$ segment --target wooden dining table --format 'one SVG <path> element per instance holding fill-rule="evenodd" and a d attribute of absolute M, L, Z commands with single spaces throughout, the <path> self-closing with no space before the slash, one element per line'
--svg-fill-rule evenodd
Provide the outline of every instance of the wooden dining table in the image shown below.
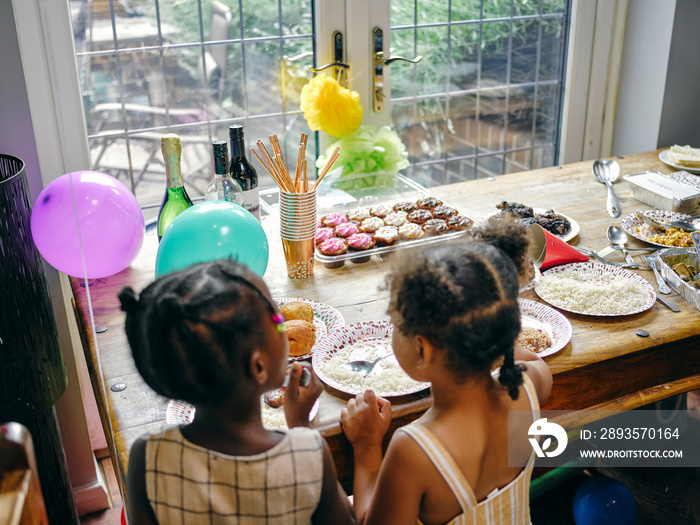
<path fill-rule="evenodd" d="M 585 409 L 618 410 L 631 409 L 700 388 L 700 312 L 674 292 L 669 297 L 681 307 L 677 314 L 658 302 L 639 314 L 609 317 L 582 315 L 561 311 L 570 320 L 573 331 L 570 341 L 560 352 L 545 358 L 554 375 L 553 390 L 543 409 L 571 411 Z M 156 235 L 147 235 L 141 252 L 129 268 L 114 276 L 91 280 L 88 289 L 82 279 L 71 278 L 75 312 L 96 397 L 115 468 L 123 493 L 130 446 L 140 435 L 160 429 L 164 425 L 168 400 L 156 395 L 137 373 L 124 331 L 125 314 L 120 311 L 117 293 L 127 284 L 138 291 L 154 280 L 154 263 L 158 245 Z M 587 161 L 430 188 L 429 193 L 476 219 L 492 214 L 501 200 L 522 203 L 532 207 L 552 209 L 576 220 L 581 230 L 569 244 L 598 251 L 608 245 L 605 232 L 609 225 L 620 225 L 622 216 L 651 207 L 632 198 L 626 181 L 621 180 L 614 185 L 622 210 L 621 218 L 611 218 L 606 211 L 606 187 L 592 176 L 592 161 Z M 391 266 L 392 256 L 374 257 L 362 264 L 347 262 L 340 268 L 331 269 L 317 263 L 312 278 L 294 280 L 287 277 L 277 216 L 266 216 L 261 220 L 269 241 L 270 258 L 264 278 L 274 298 L 303 298 L 331 305 L 343 315 L 346 324 L 375 320 L 387 320 L 388 291 L 382 285 Z M 320 430 L 330 444 L 341 483 L 350 489 L 353 471 L 352 449 L 342 432 L 338 417 L 350 396 L 325 385 L 320 398 L 320 407 L 312 425 Z M 388 438 L 395 429 L 419 417 L 432 405 L 429 391 L 392 399 L 392 425 Z M 616 158 L 623 175 L 655 170 L 665 174 L 675 171 L 658 160 L 658 150 Z M 635 271 L 658 289 L 652 272 L 640 269 Z M 532 290 L 521 293 L 521 297 L 542 302 Z M 649 245 L 631 236 L 628 246 L 641 247 Z M 624 262 L 620 252 L 611 253 L 609 260 Z M 646 338 L 636 334 L 639 329 L 649 332 Z"/>

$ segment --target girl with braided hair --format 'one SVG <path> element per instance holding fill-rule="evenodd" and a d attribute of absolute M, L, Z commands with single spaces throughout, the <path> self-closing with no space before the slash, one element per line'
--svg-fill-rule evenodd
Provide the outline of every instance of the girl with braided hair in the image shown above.
<path fill-rule="evenodd" d="M 161 396 L 187 401 L 196 407 L 196 417 L 190 425 L 169 427 L 162 431 L 139 438 L 131 449 L 127 479 L 129 521 L 140 524 L 261 523 L 355 523 L 353 511 L 339 483 L 328 445 L 318 432 L 309 428 L 308 415 L 323 386 L 308 366 L 297 363 L 288 369 L 289 348 L 282 317 L 263 280 L 244 266 L 229 260 L 204 263 L 161 277 L 138 294 L 128 286 L 118 295 L 126 315 L 126 332 L 136 365 L 145 382 Z M 274 431 L 263 428 L 260 396 L 282 386 L 286 373 L 290 378 L 284 393 L 285 414 L 289 431 Z M 312 375 L 309 386 L 301 386 L 302 366 Z"/>
<path fill-rule="evenodd" d="M 520 329 L 518 272 L 511 257 L 518 258 L 518 252 L 507 255 L 498 248 L 499 231 L 513 233 L 512 225 L 491 224 L 475 236 L 481 240 L 428 246 L 401 259 L 388 279 L 390 287 L 389 313 L 394 326 L 392 345 L 399 364 L 413 380 L 430 382 L 434 405 L 414 423 L 397 429 L 389 443 L 386 455 L 382 460 L 382 441 L 391 421 L 390 403 L 370 390 L 350 400 L 340 416 L 344 430 L 355 451 L 354 501 L 358 522 L 403 524 L 484 523 L 530 524 L 528 487 L 535 457 L 527 439 L 529 425 L 538 418 L 539 405 L 549 396 L 552 380 L 550 369 L 539 356 L 514 345 Z M 522 415 L 509 423 L 509 411 Z M 517 446 L 509 449 L 509 438 Z"/>

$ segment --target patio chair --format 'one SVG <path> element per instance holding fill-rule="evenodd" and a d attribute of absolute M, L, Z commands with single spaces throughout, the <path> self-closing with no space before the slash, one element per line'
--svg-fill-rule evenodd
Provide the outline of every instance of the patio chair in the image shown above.
<path fill-rule="evenodd" d="M 91 134 L 91 155 L 94 169 L 129 181 L 134 192 L 141 182 L 150 182 L 161 184 L 165 170 L 160 152 L 160 138 L 166 131 L 128 132 L 130 156 L 127 155 L 124 122 L 126 117 L 127 129 L 156 128 L 178 123 L 202 122 L 219 119 L 221 112 L 220 106 L 224 96 L 224 82 L 226 71 L 228 45 L 207 46 L 204 56 L 199 62 L 199 78 L 202 85 L 206 86 L 206 101 L 202 107 L 184 108 L 165 108 L 166 87 L 160 74 L 147 75 L 149 104 L 122 103 L 102 103 L 91 108 L 89 120 L 93 127 Z M 183 173 L 196 192 L 203 194 L 211 175 L 211 136 L 181 134 L 183 149 Z M 211 3 L 210 42 L 229 40 L 232 18 L 230 8 L 218 0 Z M 130 164 L 133 171 L 133 178 L 130 182 Z"/>

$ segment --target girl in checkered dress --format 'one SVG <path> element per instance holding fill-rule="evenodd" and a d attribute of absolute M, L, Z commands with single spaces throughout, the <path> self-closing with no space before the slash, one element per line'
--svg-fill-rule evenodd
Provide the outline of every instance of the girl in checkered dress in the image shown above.
<path fill-rule="evenodd" d="M 126 318 L 126 331 L 137 368 L 147 384 L 162 396 L 190 402 L 196 409 L 196 417 L 190 425 L 172 427 L 140 438 L 131 449 L 127 482 L 129 521 L 138 524 L 255 524 L 354 523 L 354 514 L 338 481 L 330 451 L 320 433 L 309 428 L 308 414 L 323 388 L 309 366 L 297 363 L 288 370 L 288 339 L 284 331 L 283 319 L 263 280 L 244 266 L 228 260 L 199 264 L 160 278 L 138 294 L 126 287 L 119 296 Z M 283 395 L 288 431 L 266 430 L 262 424 L 260 396 L 281 386 L 287 372 L 291 377 Z M 306 366 L 313 377 L 309 386 L 301 387 L 302 366 Z"/>
<path fill-rule="evenodd" d="M 355 451 L 354 501 L 359 523 L 372 524 L 413 525 L 418 521 L 424 524 L 530 524 L 529 486 L 534 456 L 527 437 L 529 427 L 539 416 L 539 404 L 549 396 L 553 376 L 541 358 L 515 344 L 520 328 L 518 272 L 511 257 L 498 248 L 503 232 L 520 236 L 503 244 L 527 249 L 524 229 L 504 225 L 499 236 L 494 223 L 480 238 L 489 242 L 461 242 L 428 246 L 399 260 L 391 277 L 389 311 L 394 327 L 392 345 L 399 364 L 415 381 L 430 382 L 434 405 L 414 423 L 396 430 L 382 458 L 382 441 L 391 421 L 390 403 L 370 390 L 350 400 L 340 416 L 343 428 Z M 520 415 L 519 420 L 509 420 L 509 410 Z M 509 457 L 509 443 L 513 443 L 513 456 Z"/>

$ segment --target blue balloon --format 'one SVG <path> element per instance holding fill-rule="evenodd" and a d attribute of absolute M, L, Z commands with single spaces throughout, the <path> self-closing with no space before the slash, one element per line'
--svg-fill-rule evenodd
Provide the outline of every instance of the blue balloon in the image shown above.
<path fill-rule="evenodd" d="M 637 510 L 636 501 L 630 490 L 622 483 L 614 479 L 603 477 L 593 477 L 582 484 L 575 494 L 573 504 L 574 518 L 576 525 L 632 525 L 636 522 Z"/>
<path fill-rule="evenodd" d="M 268 243 L 264 230 L 256 218 L 249 212 L 240 206 L 227 201 L 205 201 L 189 208 L 176 217 L 165 231 L 157 251 L 155 269 L 156 277 L 175 271 L 184 269 L 196 263 L 232 258 L 238 262 L 247 266 L 262 277 L 267 267 L 269 255 Z"/>

